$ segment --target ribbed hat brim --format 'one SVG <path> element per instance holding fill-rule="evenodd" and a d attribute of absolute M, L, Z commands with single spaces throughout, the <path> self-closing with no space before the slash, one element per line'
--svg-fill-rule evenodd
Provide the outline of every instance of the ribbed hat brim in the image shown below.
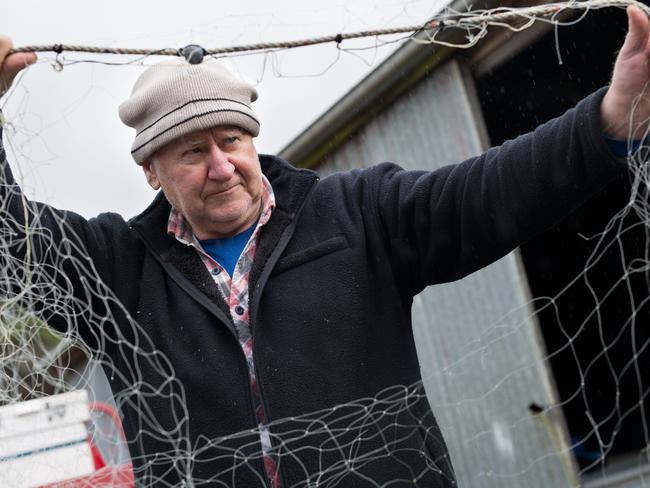
<path fill-rule="evenodd" d="M 137 134 L 133 144 L 131 152 L 134 159 L 138 164 L 143 164 L 154 153 L 173 140 L 199 130 L 205 130 L 218 126 L 228 125 L 240 127 L 255 136 L 259 133 L 259 122 L 254 113 L 247 105 L 230 99 L 210 99 L 192 100 L 164 115 Z"/>

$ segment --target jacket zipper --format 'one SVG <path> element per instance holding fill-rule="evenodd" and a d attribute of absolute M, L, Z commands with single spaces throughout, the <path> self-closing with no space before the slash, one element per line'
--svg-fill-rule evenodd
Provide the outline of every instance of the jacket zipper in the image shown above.
<path fill-rule="evenodd" d="M 246 371 L 249 371 L 247 359 L 239 341 L 239 338 L 234 330 L 234 326 L 229 325 L 233 323 L 231 317 L 226 317 L 222 310 L 217 307 L 206 297 L 187 286 L 186 279 L 180 272 L 164 261 L 138 229 L 129 224 L 129 228 L 137 233 L 145 244 L 153 256 L 172 279 L 178 283 L 188 294 L 216 316 L 216 318 L 224 323 L 237 344 L 237 348 L 244 363 Z M 259 423 L 256 416 L 254 399 L 255 397 L 250 380 L 250 375 L 246 379 L 248 390 L 249 419 L 253 421 L 252 424 L 259 427 Z M 263 458 L 258 461 L 260 472 L 266 475 L 266 471 Z M 260 443 L 260 452 L 262 452 L 261 439 L 258 434 L 256 441 Z M 262 398 L 262 408 L 266 411 Z M 257 379 L 259 389 L 259 376 Z M 256 367 L 254 373 L 257 375 Z M 260 396 L 262 396 L 261 389 L 260 390 Z"/>
<path fill-rule="evenodd" d="M 301 205 L 282 235 L 272 255 L 259 278 L 257 284 L 259 287 L 253 298 L 251 305 L 251 318 L 250 322 L 251 332 L 253 339 L 253 360 L 261 404 L 267 422 L 271 424 L 271 419 L 261 376 L 258 369 L 258 364 L 255 352 L 257 351 L 254 330 L 259 303 L 267 281 L 273 268 L 277 262 L 282 252 L 293 235 L 299 217 L 320 178 L 316 177 L 312 183 L 310 188 Z M 281 478 L 281 486 L 285 488 L 289 486 L 285 478 L 284 473 L 280 466 L 276 465 L 276 468 Z M 270 435 L 272 445 L 277 444 Z"/>

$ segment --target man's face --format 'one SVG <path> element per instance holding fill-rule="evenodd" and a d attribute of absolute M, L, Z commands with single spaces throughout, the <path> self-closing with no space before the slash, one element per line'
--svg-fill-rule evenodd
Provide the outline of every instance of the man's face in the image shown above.
<path fill-rule="evenodd" d="M 195 235 L 200 239 L 229 237 L 244 231 L 257 221 L 261 206 L 262 181 L 259 159 L 250 134 L 238 128 L 227 126 L 219 126 L 208 130 L 195 132 L 173 141 L 155 153 L 151 160 L 144 163 L 143 168 L 148 182 L 155 189 L 161 188 L 169 202 L 182 213 L 190 224 Z"/>

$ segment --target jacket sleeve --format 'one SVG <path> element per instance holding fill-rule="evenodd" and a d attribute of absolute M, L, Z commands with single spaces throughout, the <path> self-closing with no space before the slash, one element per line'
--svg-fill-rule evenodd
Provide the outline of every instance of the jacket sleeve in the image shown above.
<path fill-rule="evenodd" d="M 386 163 L 373 169 L 371 197 L 378 212 L 378 224 L 384 236 L 391 265 L 399 281 L 416 294 L 427 285 L 457 280 L 495 261 L 535 235 L 550 228 L 613 180 L 625 172 L 626 162 L 609 151 L 600 128 L 600 102 L 604 93 L 603 89 L 582 100 L 575 108 L 528 133 L 457 165 L 447 166 L 432 172 L 405 171 L 397 166 Z"/>
<path fill-rule="evenodd" d="M 76 213 L 59 210 L 45 204 L 29 201 L 25 196 L 16 182 L 8 163 L 2 141 L 2 128 L 0 126 L 0 265 L 3 272 L 0 276 L 0 292 L 3 308 L 8 305 L 24 312 L 34 313 L 42 320 L 62 332 L 77 330 L 92 348 L 94 335 L 87 330 L 85 317 L 98 313 L 95 303 L 107 295 L 106 290 L 113 278 L 110 273 L 111 249 L 102 226 L 96 219 L 88 221 Z"/>

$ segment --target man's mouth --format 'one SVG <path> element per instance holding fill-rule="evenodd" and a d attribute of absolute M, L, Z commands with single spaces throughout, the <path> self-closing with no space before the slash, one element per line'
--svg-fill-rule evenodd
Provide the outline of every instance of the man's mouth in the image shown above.
<path fill-rule="evenodd" d="M 210 192 L 205 195 L 204 199 L 215 196 L 224 196 L 230 192 L 231 192 L 239 186 L 239 183 L 224 189 Z"/>

